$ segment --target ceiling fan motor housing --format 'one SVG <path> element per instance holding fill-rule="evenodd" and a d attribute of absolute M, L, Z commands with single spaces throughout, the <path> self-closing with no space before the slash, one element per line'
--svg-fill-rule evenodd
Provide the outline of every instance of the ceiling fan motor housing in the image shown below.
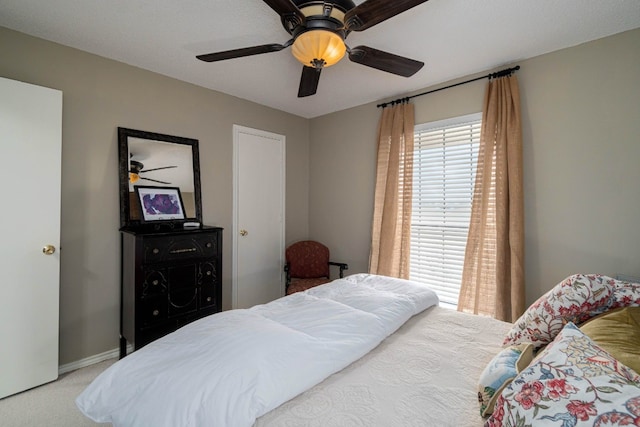
<path fill-rule="evenodd" d="M 135 174 L 139 174 L 141 170 L 142 170 L 144 166 L 141 162 L 134 160 L 130 160 L 130 172 Z"/>

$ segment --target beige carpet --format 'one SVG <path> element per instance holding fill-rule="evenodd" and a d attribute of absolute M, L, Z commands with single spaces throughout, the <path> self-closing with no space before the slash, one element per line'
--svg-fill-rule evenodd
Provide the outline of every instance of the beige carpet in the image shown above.
<path fill-rule="evenodd" d="M 74 371 L 62 375 L 55 381 L 41 386 L 0 400 L 0 426 L 5 427 L 78 427 L 103 425 L 110 425 L 95 423 L 84 416 L 77 408 L 75 404 L 75 399 L 89 384 L 95 377 L 118 359 L 111 359 Z"/>

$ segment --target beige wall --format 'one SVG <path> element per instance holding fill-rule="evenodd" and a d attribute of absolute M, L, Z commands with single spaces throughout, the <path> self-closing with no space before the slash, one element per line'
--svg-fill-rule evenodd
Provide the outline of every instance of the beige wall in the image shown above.
<path fill-rule="evenodd" d="M 117 348 L 119 320 L 119 235 L 116 127 L 120 126 L 199 139 L 205 223 L 225 227 L 223 306 L 230 307 L 232 184 L 232 124 L 239 124 L 285 135 L 287 148 L 286 241 L 290 242 L 309 237 L 328 243 L 334 259 L 350 263 L 350 273 L 367 271 L 375 169 L 375 140 L 379 111 L 375 103 L 308 120 L 116 62 L 0 28 L 0 76 L 58 89 L 64 92 L 63 135 L 61 308 L 60 359 L 61 365 Z M 640 228 L 636 217 L 640 209 L 640 140 L 640 83 L 640 29 L 520 62 L 524 143 L 526 231 L 526 274 L 529 302 L 566 276 L 575 272 L 622 273 L 640 275 Z M 481 110 L 484 80 L 415 99 L 417 124 Z"/>
<path fill-rule="evenodd" d="M 288 242 L 304 238 L 308 235 L 308 188 L 309 124 L 308 120 L 100 57 L 0 28 L 0 76 L 57 89 L 63 90 L 63 120 L 60 333 L 60 363 L 64 364 L 117 348 L 119 325 L 119 221 L 117 131 L 118 126 L 199 139 L 204 223 L 224 227 L 223 282 L 223 306 L 229 309 L 231 298 L 232 155 L 232 125 L 237 124 L 286 135 L 286 213 Z"/>
<path fill-rule="evenodd" d="M 566 276 L 575 273 L 627 274 L 640 276 L 640 166 L 640 30 L 635 30 L 516 63 L 523 67 L 517 74 L 521 88 L 523 123 L 527 302 L 531 302 Z M 351 273 L 366 271 L 368 264 L 375 170 L 377 121 L 381 113 L 374 103 L 311 120 L 310 219 L 310 237 L 321 240 L 330 246 L 333 258 L 349 262 Z M 415 98 L 416 124 L 481 111 L 486 79 L 477 82 Z"/>

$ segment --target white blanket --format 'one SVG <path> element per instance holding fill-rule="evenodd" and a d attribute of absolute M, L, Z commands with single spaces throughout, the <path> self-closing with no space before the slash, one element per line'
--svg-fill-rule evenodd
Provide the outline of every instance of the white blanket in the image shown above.
<path fill-rule="evenodd" d="M 435 293 L 427 288 L 414 282 L 380 276 L 358 274 L 246 310 L 231 310 L 201 319 L 144 347 L 116 363 L 97 378 L 76 400 L 76 404 L 85 415 L 97 422 L 110 422 L 117 426 L 238 426 L 251 426 L 257 418 L 306 390 L 365 355 L 414 315 L 439 302 Z"/>

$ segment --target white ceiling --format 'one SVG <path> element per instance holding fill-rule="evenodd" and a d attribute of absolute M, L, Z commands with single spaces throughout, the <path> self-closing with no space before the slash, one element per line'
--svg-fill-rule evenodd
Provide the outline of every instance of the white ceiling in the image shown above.
<path fill-rule="evenodd" d="M 351 62 L 346 58 L 334 66 L 323 70 L 317 94 L 306 98 L 296 98 L 302 66 L 292 56 L 289 48 L 278 52 L 212 63 L 196 60 L 195 55 L 270 43 L 283 43 L 291 37 L 281 26 L 279 15 L 260 0 L 0 0 L 0 25 L 12 29 L 69 46 L 304 117 L 310 118 L 371 102 L 390 100 L 445 81 L 511 64 L 524 59 L 628 30 L 640 27 L 640 0 L 431 0 L 365 31 L 351 33 L 346 41 L 349 46 L 365 45 L 425 62 L 423 69 L 410 78 L 400 77 Z"/>

